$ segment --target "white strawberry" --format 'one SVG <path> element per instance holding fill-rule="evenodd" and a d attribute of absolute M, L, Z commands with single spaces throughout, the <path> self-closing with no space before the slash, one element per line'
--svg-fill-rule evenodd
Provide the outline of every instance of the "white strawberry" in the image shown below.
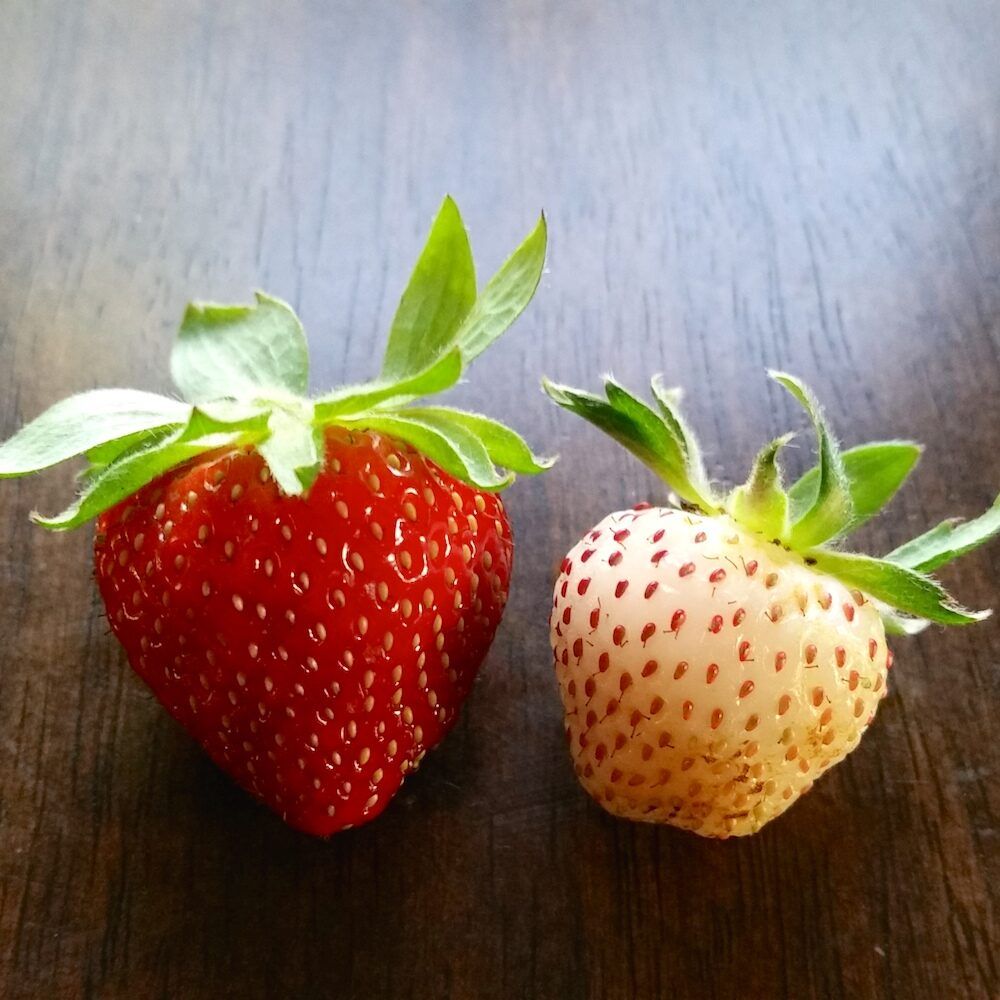
<path fill-rule="evenodd" d="M 1000 497 L 984 515 L 970 522 L 947 521 L 880 560 L 830 547 L 887 503 L 919 459 L 919 445 L 895 441 L 864 445 L 841 453 L 810 391 L 792 376 L 772 372 L 812 416 L 818 441 L 819 463 L 785 491 L 776 459 L 789 434 L 762 449 L 747 482 L 719 500 L 708 483 L 695 439 L 678 412 L 678 396 L 654 380 L 655 411 L 608 378 L 605 398 L 544 382 L 553 400 L 601 427 L 657 471 L 680 499 L 678 507 L 639 507 L 610 514 L 568 552 L 556 583 L 550 626 L 568 740 L 577 775 L 587 792 L 609 812 L 629 819 L 668 823 L 714 837 L 751 834 L 794 803 L 827 768 L 843 759 L 858 743 L 886 692 L 886 678 L 892 659 L 885 632 L 914 633 L 932 622 L 963 625 L 986 616 L 961 609 L 927 572 L 1000 533 Z"/>

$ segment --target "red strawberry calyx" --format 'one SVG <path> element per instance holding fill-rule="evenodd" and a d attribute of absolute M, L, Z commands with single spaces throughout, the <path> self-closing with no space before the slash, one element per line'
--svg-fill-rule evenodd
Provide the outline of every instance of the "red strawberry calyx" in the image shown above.
<path fill-rule="evenodd" d="M 323 433 L 331 426 L 383 432 L 416 448 L 450 475 L 482 490 L 501 490 L 512 482 L 516 473 L 537 474 L 553 462 L 536 456 L 516 432 L 483 415 L 441 407 L 412 405 L 424 397 L 448 390 L 458 382 L 468 364 L 514 323 L 533 296 L 543 271 L 546 246 L 545 215 L 481 292 L 477 292 L 471 248 L 458 208 L 449 196 L 441 206 L 393 320 L 380 376 L 371 382 L 338 388 L 315 398 L 308 398 L 309 354 L 303 327 L 289 304 L 259 291 L 252 305 L 191 304 L 187 308 L 170 358 L 171 375 L 183 399 L 126 389 L 99 389 L 79 394 L 54 405 L 0 446 L 0 479 L 32 474 L 80 455 L 87 460 L 76 501 L 52 518 L 34 514 L 34 521 L 53 530 L 70 530 L 104 512 L 163 473 L 201 454 L 220 449 L 251 447 L 261 453 L 283 493 L 296 496 L 308 491 L 324 463 Z"/>
<path fill-rule="evenodd" d="M 710 515 L 724 513 L 743 527 L 803 557 L 809 565 L 869 595 L 878 603 L 887 631 L 909 635 L 931 624 L 967 624 L 987 618 L 989 611 L 973 612 L 961 607 L 929 572 L 1000 535 L 1000 496 L 984 514 L 972 520 L 950 519 L 881 558 L 841 551 L 837 546 L 853 531 L 887 505 L 920 458 L 922 446 L 908 441 L 876 442 L 841 451 L 812 392 L 796 377 L 773 371 L 769 373 L 809 414 L 817 441 L 817 464 L 788 488 L 783 485 L 779 453 L 792 437 L 788 433 L 770 442 L 757 455 L 747 481 L 720 498 L 709 481 L 695 436 L 681 416 L 679 390 L 666 390 L 658 376 L 652 383 L 656 409 L 631 394 L 609 376 L 604 378 L 605 398 L 543 379 L 543 388 L 556 404 L 587 419 L 629 449 L 663 479 L 682 504 Z"/>

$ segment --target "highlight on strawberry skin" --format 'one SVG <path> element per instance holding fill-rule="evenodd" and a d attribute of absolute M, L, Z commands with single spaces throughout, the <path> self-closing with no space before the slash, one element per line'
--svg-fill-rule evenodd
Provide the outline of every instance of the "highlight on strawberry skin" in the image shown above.
<path fill-rule="evenodd" d="M 786 489 L 778 458 L 791 433 L 775 439 L 759 451 L 746 482 L 723 495 L 708 480 L 697 441 L 680 412 L 680 393 L 654 378 L 652 407 L 606 377 L 604 397 L 545 381 L 542 386 L 555 403 L 597 425 L 654 470 L 673 493 L 672 503 L 611 513 L 581 538 L 562 561 L 550 614 L 551 640 L 571 757 L 581 785 L 602 807 L 618 817 L 672 825 L 717 838 L 754 833 L 794 804 L 822 774 L 856 748 L 886 692 L 892 657 L 886 634 L 913 634 L 933 623 L 956 626 L 979 621 L 990 613 L 967 611 L 929 573 L 1000 533 L 1000 498 L 975 520 L 950 519 L 880 558 L 844 550 L 847 535 L 887 505 L 920 458 L 921 446 L 907 441 L 881 441 L 841 451 L 811 391 L 791 374 L 770 373 L 808 412 L 817 439 L 818 463 Z"/>
<path fill-rule="evenodd" d="M 536 474 L 548 467 L 513 430 L 484 415 L 422 401 L 455 385 L 469 364 L 509 327 L 531 300 L 542 272 L 547 241 L 544 217 L 482 290 L 478 290 L 468 237 L 456 204 L 446 198 L 394 316 L 380 374 L 370 382 L 308 395 L 309 356 L 302 325 L 288 304 L 259 292 L 253 305 L 190 305 L 171 356 L 171 373 L 182 399 L 122 388 L 86 392 L 58 403 L 0 446 L 0 478 L 27 475 L 82 456 L 79 496 L 61 513 L 33 519 L 50 530 L 69 530 L 97 518 L 94 571 L 109 621 L 132 666 L 168 711 L 230 776 L 294 827 L 320 837 L 372 820 L 389 804 L 404 779 L 452 727 L 497 629 L 507 599 L 514 548 L 510 525 L 499 493 L 518 473 Z"/>

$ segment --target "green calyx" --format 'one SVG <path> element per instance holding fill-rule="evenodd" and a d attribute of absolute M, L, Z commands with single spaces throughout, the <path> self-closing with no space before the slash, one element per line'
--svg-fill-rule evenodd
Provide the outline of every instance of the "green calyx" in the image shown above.
<path fill-rule="evenodd" d="M 789 487 L 784 486 L 778 454 L 794 435 L 786 434 L 765 445 L 755 458 L 747 481 L 720 498 L 711 487 L 696 439 L 679 412 L 680 390 L 665 390 L 658 376 L 652 383 L 655 408 L 633 396 L 610 377 L 605 378 L 605 397 L 542 380 L 545 392 L 559 405 L 591 422 L 621 443 L 658 474 L 683 504 L 710 515 L 726 513 L 743 527 L 801 556 L 816 569 L 868 594 L 878 602 L 888 632 L 911 635 L 931 624 L 969 624 L 991 614 L 963 609 L 929 573 L 1000 534 L 1000 496 L 986 513 L 972 520 L 950 519 L 881 558 L 845 552 L 836 547 L 855 529 L 882 510 L 898 490 L 919 459 L 922 446 L 908 441 L 876 442 L 841 451 L 812 392 L 796 377 L 773 370 L 770 374 L 808 413 L 817 441 L 817 463 Z"/>
<path fill-rule="evenodd" d="M 322 469 L 324 429 L 332 426 L 381 432 L 413 446 L 451 475 L 485 491 L 509 486 L 516 473 L 536 474 L 550 467 L 553 460 L 537 457 L 516 432 L 483 415 L 440 406 L 416 405 L 422 399 L 449 389 L 460 380 L 468 364 L 512 325 L 534 295 L 544 267 L 547 234 L 544 217 L 479 293 L 468 237 L 456 203 L 448 196 L 440 208 L 393 320 L 380 376 L 371 382 L 341 387 L 314 398 L 308 398 L 309 354 L 303 327 L 290 305 L 259 292 L 253 305 L 192 304 L 187 308 L 170 360 L 171 375 L 183 399 L 126 389 L 97 389 L 58 402 L 0 446 L 0 479 L 33 474 L 77 456 L 86 459 L 77 499 L 58 516 L 32 515 L 35 522 L 54 530 L 70 530 L 90 520 L 168 470 L 203 453 L 222 448 L 254 447 L 263 456 L 281 490 L 290 496 L 306 493 Z"/>

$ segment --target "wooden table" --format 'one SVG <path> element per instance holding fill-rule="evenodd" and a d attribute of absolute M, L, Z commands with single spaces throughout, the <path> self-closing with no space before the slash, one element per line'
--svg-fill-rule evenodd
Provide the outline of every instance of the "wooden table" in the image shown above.
<path fill-rule="evenodd" d="M 168 389 L 167 349 L 187 297 L 241 301 L 258 285 L 293 301 L 312 334 L 316 387 L 367 376 L 432 213 L 445 190 L 460 201 L 485 275 L 545 207 L 552 227 L 549 268 L 532 309 L 457 395 L 515 423 L 563 459 L 553 472 L 509 491 L 519 550 L 509 612 L 459 727 L 376 823 L 323 844 L 292 832 L 222 778 L 134 678 L 104 625 L 89 570 L 90 532 L 54 537 L 27 525 L 29 509 L 56 510 L 70 487 L 69 471 L 0 488 L 0 995 L 13 998 L 729 998 L 997 998 L 1000 630 L 996 623 L 899 642 L 891 693 L 863 746 L 786 816 L 752 839 L 724 843 L 610 819 L 581 794 L 567 761 L 545 627 L 550 588 L 561 553 L 605 512 L 663 492 L 634 460 L 542 398 L 540 373 L 591 386 L 606 368 L 637 387 L 656 369 L 683 385 L 718 478 L 740 479 L 756 446 L 802 418 L 763 373 L 768 365 L 794 370 L 815 385 L 846 442 L 909 435 L 929 445 L 919 475 L 863 540 L 881 552 L 945 515 L 984 509 L 1000 484 L 1000 19 L 991 0 L 944 3 L 425 2 L 6 0 L 0 42 L 0 432 L 5 436 L 65 393 L 102 384 Z M 996 603 L 1000 546 L 945 574 L 970 605 Z"/>

